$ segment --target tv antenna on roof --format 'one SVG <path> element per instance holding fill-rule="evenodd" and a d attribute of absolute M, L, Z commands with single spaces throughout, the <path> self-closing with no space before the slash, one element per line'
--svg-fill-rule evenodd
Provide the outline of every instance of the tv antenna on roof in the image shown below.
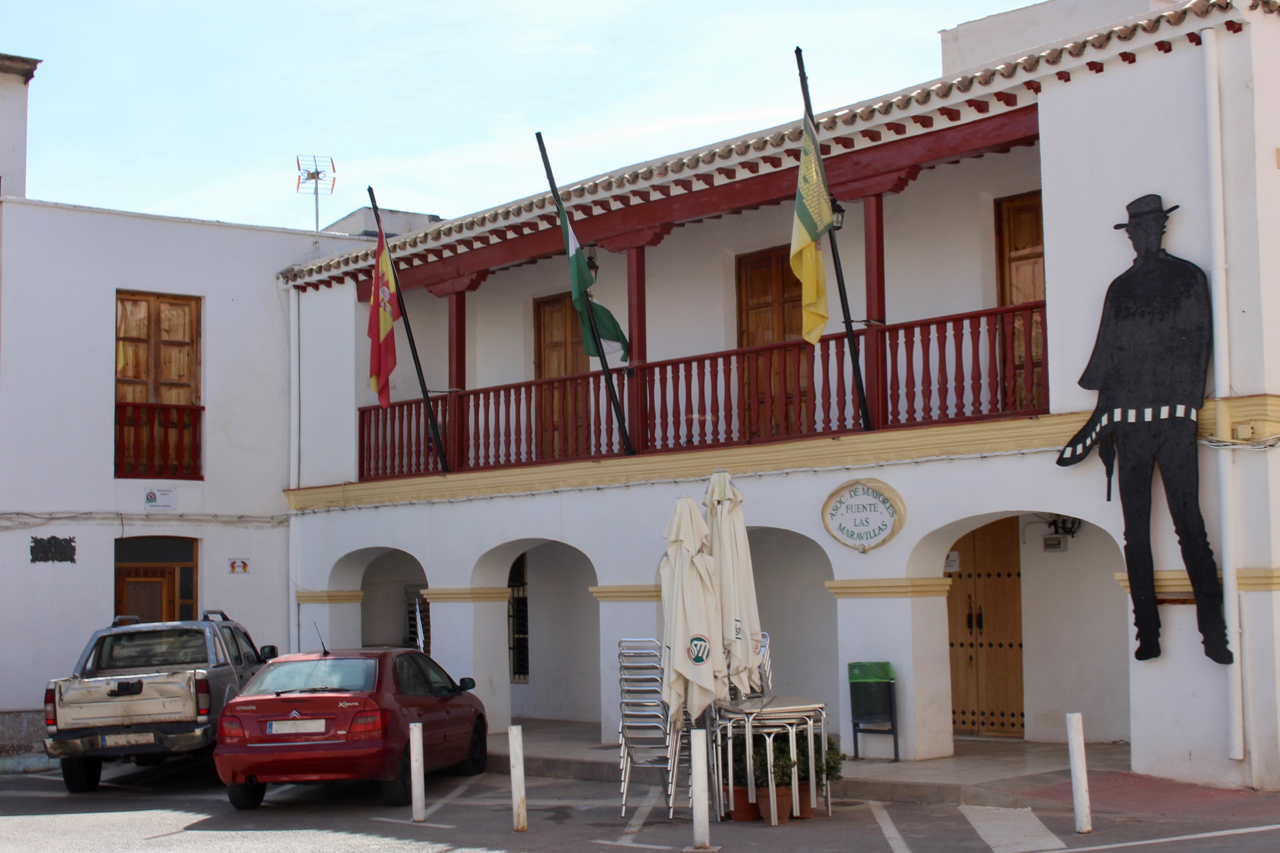
<path fill-rule="evenodd" d="M 332 158 L 314 155 L 297 155 L 298 174 L 296 191 L 300 194 L 306 192 L 313 194 L 315 201 L 315 230 L 318 238 L 319 232 L 319 196 L 322 191 L 332 195 L 336 181 L 334 175 L 336 168 Z"/>

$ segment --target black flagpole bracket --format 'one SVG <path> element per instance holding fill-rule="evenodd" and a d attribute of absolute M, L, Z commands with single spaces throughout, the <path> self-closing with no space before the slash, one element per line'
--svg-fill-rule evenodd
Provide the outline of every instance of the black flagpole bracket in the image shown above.
<path fill-rule="evenodd" d="M 399 281 L 395 261 L 390 256 L 390 246 L 386 241 L 382 226 L 379 209 L 373 189 L 369 185 L 368 192 L 379 232 L 382 236 L 392 273 L 397 301 L 410 349 L 428 420 L 428 427 L 431 438 L 435 446 L 438 463 L 442 473 L 450 473 L 444 450 L 443 443 L 424 378 L 416 345 Z M 371 300 L 376 298 L 376 294 L 371 294 Z"/>

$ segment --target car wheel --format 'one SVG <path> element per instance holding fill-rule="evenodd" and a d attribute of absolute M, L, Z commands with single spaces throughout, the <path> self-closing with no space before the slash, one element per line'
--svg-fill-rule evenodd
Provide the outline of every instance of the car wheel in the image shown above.
<path fill-rule="evenodd" d="M 467 758 L 456 766 L 456 772 L 462 775 L 470 776 L 477 775 L 485 771 L 487 763 L 487 739 L 483 721 L 477 720 L 474 726 L 468 750 Z"/>
<path fill-rule="evenodd" d="M 410 762 L 407 747 L 402 757 L 398 774 L 394 780 L 382 782 L 382 790 L 384 799 L 387 805 L 394 806 L 403 806 L 409 804 L 412 798 Z"/>
<path fill-rule="evenodd" d="M 94 791 L 98 788 L 102 769 L 102 760 L 95 758 L 61 759 L 61 770 L 65 786 L 70 793 L 85 793 Z"/>
<path fill-rule="evenodd" d="M 240 783 L 238 784 L 231 784 L 227 786 L 228 799 L 236 810 L 250 810 L 259 807 L 263 800 L 266 792 L 266 783 Z"/>

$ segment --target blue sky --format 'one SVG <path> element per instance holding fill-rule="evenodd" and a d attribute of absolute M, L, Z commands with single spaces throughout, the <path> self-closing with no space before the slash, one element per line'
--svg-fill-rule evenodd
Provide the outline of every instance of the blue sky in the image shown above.
<path fill-rule="evenodd" d="M 60 202 L 285 227 L 312 228 L 312 199 L 294 194 L 295 154 L 331 155 L 337 163 L 337 191 L 320 202 L 323 225 L 366 203 L 365 186 L 372 183 L 384 207 L 458 216 L 537 192 L 545 186 L 533 133 L 542 130 L 561 184 L 794 119 L 801 112 L 793 49 L 803 47 L 816 111 L 831 109 L 939 76 L 938 29 L 1027 4 L 1027 0 L 917 0 L 784 3 L 747 0 L 725 3 L 550 0 L 392 3 L 330 2 L 81 2 L 0 0 L 0 52 L 44 59 L 30 87 L 28 197 Z"/>

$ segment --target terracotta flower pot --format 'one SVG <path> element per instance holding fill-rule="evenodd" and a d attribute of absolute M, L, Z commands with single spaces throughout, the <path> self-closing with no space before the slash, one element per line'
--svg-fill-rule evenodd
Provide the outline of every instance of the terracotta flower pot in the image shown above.
<path fill-rule="evenodd" d="M 777 821 L 779 825 L 787 823 L 791 819 L 792 803 L 792 787 L 786 787 L 777 787 L 776 792 L 778 815 Z M 767 824 L 772 825 L 770 810 L 771 806 L 768 787 L 757 788 L 757 803 L 761 817 Z"/>
<path fill-rule="evenodd" d="M 760 810 L 758 804 L 749 802 L 749 792 L 747 788 L 735 786 L 733 790 L 733 808 L 730 812 L 733 821 L 752 821 L 760 819 Z M 729 803 L 729 788 L 725 786 L 725 803 Z"/>
<path fill-rule="evenodd" d="M 795 792 L 799 799 L 799 814 L 794 816 L 800 819 L 805 819 L 812 818 L 814 814 L 814 808 L 811 804 L 810 793 L 810 788 L 812 783 L 808 780 L 802 780 Z"/>

